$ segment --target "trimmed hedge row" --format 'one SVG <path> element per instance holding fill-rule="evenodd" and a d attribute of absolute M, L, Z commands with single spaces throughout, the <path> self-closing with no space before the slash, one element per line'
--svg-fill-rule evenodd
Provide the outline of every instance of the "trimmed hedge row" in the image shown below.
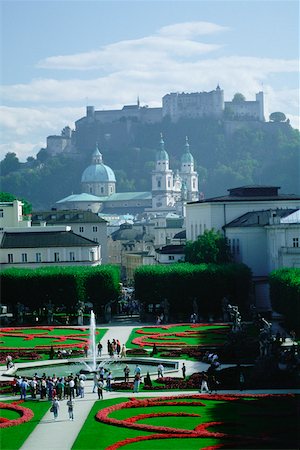
<path fill-rule="evenodd" d="M 274 310 L 284 315 L 286 320 L 286 324 L 290 327 L 300 331 L 300 268 L 282 268 L 272 272 L 269 277 L 271 302 Z"/>
<path fill-rule="evenodd" d="M 247 304 L 251 283 L 251 271 L 248 266 L 241 264 L 225 264 L 221 265 L 209 264 L 201 264 L 197 265 L 187 263 L 183 264 L 175 264 L 168 266 L 142 266 L 135 271 L 135 287 L 136 297 L 147 305 L 153 303 L 159 303 L 164 299 L 169 300 L 171 314 L 175 312 L 186 313 L 191 313 L 193 306 L 193 301 L 197 301 L 200 315 L 217 314 L 221 314 L 221 300 L 225 295 L 230 298 L 231 303 L 238 306 L 243 310 Z"/>
<path fill-rule="evenodd" d="M 96 310 L 108 302 L 117 299 L 119 294 L 119 289 L 120 275 L 118 266 L 107 266 L 88 267 L 84 266 L 68 267 L 58 267 L 30 269 L 18 269 L 14 268 L 5 270 L 0 274 L 2 303 L 10 305 L 16 305 L 18 301 L 31 308 L 36 308 L 50 301 L 55 305 L 63 305 L 72 307 L 79 301 L 92 302 Z"/>

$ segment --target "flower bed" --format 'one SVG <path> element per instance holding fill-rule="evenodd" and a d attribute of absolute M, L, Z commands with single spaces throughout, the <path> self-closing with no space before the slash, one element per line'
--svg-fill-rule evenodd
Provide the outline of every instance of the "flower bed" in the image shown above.
<path fill-rule="evenodd" d="M 26 350 L 30 350 L 33 352 L 41 352 L 48 351 L 52 346 L 54 350 L 59 349 L 73 349 L 82 350 L 89 341 L 89 327 L 77 327 L 65 326 L 61 327 L 47 326 L 41 326 L 37 327 L 0 328 L 0 335 L 2 355 L 4 356 L 4 352 L 14 352 L 13 359 L 21 359 L 25 354 L 18 356 L 18 352 L 26 352 Z M 107 329 L 96 330 L 98 336 L 97 340 L 103 336 Z M 39 359 L 36 355 L 35 357 L 29 357 L 29 359 Z"/>
<path fill-rule="evenodd" d="M 111 432 L 114 436 L 120 436 L 122 428 L 128 430 L 128 436 L 103 447 L 107 450 L 116 450 L 138 442 L 140 446 L 133 449 L 139 448 L 152 449 L 146 441 L 161 440 L 159 449 L 180 448 L 190 448 L 189 441 L 193 444 L 192 448 L 210 450 L 218 448 L 293 448 L 283 446 L 289 441 L 295 443 L 297 434 L 296 426 L 297 422 L 294 417 L 291 435 L 285 437 L 276 430 L 278 418 L 282 416 L 281 427 L 289 429 L 288 421 L 292 419 L 290 414 L 286 415 L 291 405 L 296 406 L 295 398 L 291 395 L 273 395 L 269 394 L 251 395 L 197 395 L 168 396 L 157 398 L 137 399 L 133 398 L 128 401 L 111 405 L 103 408 L 96 413 L 96 420 L 103 424 L 118 428 L 121 431 Z M 267 425 L 261 426 L 261 414 L 263 409 L 272 422 L 270 430 Z M 159 424 L 160 420 L 169 419 L 169 425 Z M 200 443 L 207 442 L 208 438 L 215 444 L 207 446 Z M 279 410 L 274 411 L 274 405 L 279 405 Z M 239 412 L 236 418 L 232 415 L 235 411 Z M 138 409 L 138 414 L 134 413 L 134 409 Z M 236 406 L 228 408 L 231 403 Z M 180 427 L 173 424 L 182 423 Z M 139 433 L 133 436 L 132 431 Z M 180 447 L 179 439 L 183 442 Z M 118 412 L 122 410 L 122 416 Z M 275 412 L 274 417 L 271 411 Z M 191 427 L 192 423 L 197 424 Z M 220 410 L 220 414 L 216 411 Z"/>
<path fill-rule="evenodd" d="M 0 409 L 6 409 L 8 410 L 17 412 L 21 416 L 17 419 L 12 419 L 12 420 L 2 417 L 0 419 L 0 428 L 5 428 L 14 426 L 19 425 L 32 419 L 34 415 L 32 410 L 28 408 L 26 408 L 15 403 L 6 403 L 0 402 Z"/>
<path fill-rule="evenodd" d="M 133 330 L 130 341 L 127 343 L 127 347 L 131 345 L 141 347 L 152 347 L 155 345 L 163 350 L 172 348 L 177 349 L 185 349 L 185 347 L 191 348 L 192 346 L 199 347 L 206 347 L 210 345 L 215 346 L 223 345 L 230 329 L 228 324 L 174 324 L 157 327 L 158 326 L 140 328 Z"/>

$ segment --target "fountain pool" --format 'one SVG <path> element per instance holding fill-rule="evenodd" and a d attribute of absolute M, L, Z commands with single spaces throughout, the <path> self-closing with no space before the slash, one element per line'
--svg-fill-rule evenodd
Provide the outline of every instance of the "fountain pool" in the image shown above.
<path fill-rule="evenodd" d="M 119 360 L 109 359 L 111 360 L 99 361 L 95 361 L 97 368 L 103 367 L 106 372 L 111 371 L 114 379 L 118 380 L 124 378 L 124 368 L 127 363 L 130 369 L 130 377 L 134 377 L 134 370 L 137 363 L 140 367 L 142 376 L 145 376 L 149 371 L 149 374 L 157 374 L 157 365 L 161 362 L 164 366 L 166 374 L 178 370 L 178 361 L 157 360 L 153 361 L 145 359 L 125 359 Z M 68 376 L 71 374 L 75 375 L 80 373 L 84 373 L 88 379 L 93 379 L 94 371 L 86 371 L 86 363 L 82 361 L 73 361 L 66 363 L 65 362 L 48 365 L 29 365 L 25 368 L 19 368 L 12 376 L 18 376 L 32 378 L 36 373 L 39 378 L 44 374 L 47 376 L 53 376 L 54 373 L 57 377 Z"/>

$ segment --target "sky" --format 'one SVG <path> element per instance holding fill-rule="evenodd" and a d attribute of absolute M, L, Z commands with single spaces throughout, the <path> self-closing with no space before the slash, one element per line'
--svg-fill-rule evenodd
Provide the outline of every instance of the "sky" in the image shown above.
<path fill-rule="evenodd" d="M 266 116 L 275 111 L 284 112 L 294 128 L 299 128 L 299 0 L 235 0 L 196 0 L 192 1 L 156 0 L 147 1 L 107 0 L 44 0 L 28 1 L 0 0 L 1 11 L 1 43 L 0 122 L 1 126 L 0 161 L 9 152 L 15 152 L 21 161 L 36 155 L 40 148 L 45 147 L 47 135 L 59 134 L 66 125 L 75 128 L 75 121 L 84 116 L 87 105 L 94 105 L 96 110 L 121 108 L 124 104 L 135 104 L 139 96 L 141 106 L 160 106 L 163 95 L 172 92 L 198 92 L 214 90 L 218 84 L 224 91 L 225 102 L 231 100 L 235 92 L 240 92 L 249 100 L 255 100 L 255 94 L 260 91 L 265 92 Z"/>

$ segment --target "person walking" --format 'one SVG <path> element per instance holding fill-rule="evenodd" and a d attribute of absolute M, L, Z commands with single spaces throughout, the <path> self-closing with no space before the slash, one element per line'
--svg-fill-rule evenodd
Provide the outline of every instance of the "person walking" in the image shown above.
<path fill-rule="evenodd" d="M 96 372 L 93 377 L 93 384 L 94 382 L 93 391 L 92 390 L 93 394 L 97 388 L 98 384 L 98 376 Z"/>
<path fill-rule="evenodd" d="M 104 385 L 102 381 L 100 380 L 98 380 L 97 387 L 98 398 L 99 400 L 102 399 L 103 401 L 103 387 Z"/>
<path fill-rule="evenodd" d="M 29 385 L 26 378 L 25 378 L 21 381 L 20 386 L 20 399 L 26 401 L 26 398 L 27 390 L 29 386 Z"/>
<path fill-rule="evenodd" d="M 74 420 L 74 400 L 70 399 L 67 402 L 69 418 L 69 420 Z"/>
<path fill-rule="evenodd" d="M 158 374 L 158 378 L 161 377 L 165 376 L 164 375 L 164 366 L 160 363 L 157 368 Z"/>
<path fill-rule="evenodd" d="M 54 397 L 53 402 L 52 400 L 52 405 L 51 409 L 53 413 L 54 417 L 54 420 L 56 420 L 58 416 L 60 406 L 57 397 Z"/>
<path fill-rule="evenodd" d="M 106 378 L 106 382 L 107 390 L 110 391 L 111 391 L 111 388 L 112 374 L 110 370 Z"/>
<path fill-rule="evenodd" d="M 121 350 L 121 358 L 126 358 L 126 352 L 127 350 L 125 344 L 123 344 Z"/>
<path fill-rule="evenodd" d="M 200 388 L 200 393 L 204 393 L 204 391 L 208 393 L 209 393 L 208 383 L 207 385 L 208 378 L 207 374 L 203 371 L 201 375 Z"/>
<path fill-rule="evenodd" d="M 130 369 L 128 365 L 127 364 L 123 370 L 124 370 L 124 381 L 127 382 L 129 381 L 129 377 Z"/>
<path fill-rule="evenodd" d="M 101 358 L 102 354 L 102 349 L 103 347 L 100 341 L 97 346 L 98 356 L 100 356 Z"/>
<path fill-rule="evenodd" d="M 75 398 L 75 394 L 74 391 L 75 387 L 75 383 L 73 377 L 70 377 L 69 380 L 69 391 L 70 399 Z"/>
<path fill-rule="evenodd" d="M 85 385 L 85 381 L 81 378 L 79 381 L 79 389 L 80 397 L 83 398 L 84 398 L 84 391 Z"/>
<path fill-rule="evenodd" d="M 139 373 L 136 373 L 134 379 L 134 383 L 133 392 L 135 393 L 139 392 L 139 388 L 141 377 Z"/>
<path fill-rule="evenodd" d="M 186 368 L 185 363 L 183 363 L 182 368 L 182 374 L 184 381 L 186 377 Z"/>

